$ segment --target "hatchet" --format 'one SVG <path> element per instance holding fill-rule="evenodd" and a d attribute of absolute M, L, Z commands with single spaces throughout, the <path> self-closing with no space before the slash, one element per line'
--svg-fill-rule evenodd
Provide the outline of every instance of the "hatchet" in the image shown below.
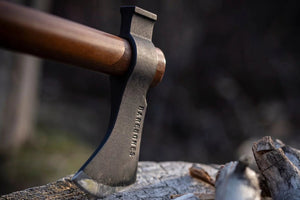
<path fill-rule="evenodd" d="M 95 71 L 109 74 L 111 83 L 111 115 L 107 133 L 100 145 L 74 176 L 72 180 L 86 191 L 95 196 L 104 196 L 120 190 L 136 181 L 137 168 L 143 124 L 147 105 L 146 97 L 149 87 L 157 85 L 162 79 L 165 69 L 165 57 L 161 50 L 155 47 L 152 42 L 152 33 L 156 15 L 137 7 L 127 6 L 121 8 L 122 19 L 120 37 L 116 36 L 47 14 L 0 0 L 0 46 L 10 49 L 71 64 Z"/>

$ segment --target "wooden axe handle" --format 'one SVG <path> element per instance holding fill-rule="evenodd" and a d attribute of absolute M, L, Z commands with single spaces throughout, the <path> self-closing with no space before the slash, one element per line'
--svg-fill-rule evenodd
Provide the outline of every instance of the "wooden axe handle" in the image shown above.
<path fill-rule="evenodd" d="M 129 68 L 132 53 L 129 43 L 124 39 L 95 29 L 67 20 L 51 15 L 35 10 L 3 1 L 0 1 L 0 46 L 13 50 L 31 54 L 45 58 L 60 61 L 96 71 L 112 75 L 123 75 Z M 158 67 L 154 78 L 152 84 L 154 86 L 159 83 L 163 76 L 165 69 L 165 59 L 164 55 L 160 49 L 156 48 L 158 57 Z"/>

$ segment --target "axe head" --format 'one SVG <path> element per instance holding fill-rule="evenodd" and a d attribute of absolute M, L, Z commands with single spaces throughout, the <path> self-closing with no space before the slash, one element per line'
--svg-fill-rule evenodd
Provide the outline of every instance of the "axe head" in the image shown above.
<path fill-rule="evenodd" d="M 157 51 L 152 42 L 152 35 L 154 23 L 156 20 L 156 15 L 137 7 L 128 7 L 121 7 L 122 20 L 121 29 L 121 36 L 127 39 L 131 45 L 132 51 L 132 57 L 131 66 L 127 74 L 121 77 L 111 77 L 111 88 L 112 92 L 111 109 L 111 114 L 109 126 L 107 133 L 100 145 L 86 162 L 74 176 L 72 180 L 83 189 L 91 194 L 101 197 L 119 191 L 125 187 L 135 182 L 136 178 L 137 168 L 143 124 L 147 106 L 146 95 L 155 75 L 157 66 L 159 65 Z"/>

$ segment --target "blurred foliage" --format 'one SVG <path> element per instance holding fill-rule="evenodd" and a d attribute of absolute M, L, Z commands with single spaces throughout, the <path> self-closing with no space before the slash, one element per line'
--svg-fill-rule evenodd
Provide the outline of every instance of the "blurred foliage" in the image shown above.
<path fill-rule="evenodd" d="M 0 168 L 1 168 L 0 181 L 0 194 L 23 189 L 30 187 L 48 183 L 56 180 L 69 174 L 75 173 L 87 158 L 91 154 L 93 150 L 79 139 L 66 132 L 59 130 L 46 128 L 39 125 L 35 133 L 35 137 L 25 145 L 13 156 L 2 158 Z"/>
<path fill-rule="evenodd" d="M 153 41 L 156 46 L 162 49 L 166 56 L 167 62 L 165 77 L 161 83 L 150 91 L 149 104 L 145 121 L 141 152 L 141 160 L 180 160 L 222 163 L 237 158 L 237 149 L 245 141 L 267 135 L 280 138 L 289 143 L 299 139 L 300 121 L 299 105 L 300 97 L 299 90 L 300 86 L 299 49 L 299 24 L 298 17 L 300 8 L 295 1 L 257 1 L 203 0 L 195 2 L 186 2 L 182 0 L 168 1 L 137 1 L 137 5 L 154 12 L 159 16 L 154 29 Z M 109 82 L 107 77 L 81 69 L 65 67 L 58 63 L 47 62 L 44 69 L 41 96 L 40 120 L 51 125 L 76 132 L 90 143 L 96 146 L 105 134 L 109 113 Z M 95 0 L 86 5 L 81 1 L 72 1 L 53 1 L 53 13 L 113 34 L 118 34 L 120 19 L 119 8 L 120 2 Z M 62 120 L 60 116 L 69 116 Z"/>

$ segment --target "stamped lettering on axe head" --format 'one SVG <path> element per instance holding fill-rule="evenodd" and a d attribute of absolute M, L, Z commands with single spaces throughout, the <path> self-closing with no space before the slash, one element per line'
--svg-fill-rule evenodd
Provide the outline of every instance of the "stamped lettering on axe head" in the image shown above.
<path fill-rule="evenodd" d="M 127 186 L 135 182 L 138 162 L 143 123 L 147 106 L 146 98 L 147 92 L 152 83 L 159 66 L 158 59 L 160 53 L 155 47 L 152 42 L 152 37 L 153 27 L 156 20 L 156 15 L 135 6 L 125 6 L 121 8 L 122 20 L 120 36 L 128 40 L 131 46 L 132 52 L 132 58 L 130 67 L 127 73 L 123 77 L 111 76 L 111 115 L 108 130 L 105 137 L 99 146 L 91 156 L 75 175 L 72 180 L 78 185 L 89 193 L 99 197 L 108 195 L 118 191 Z"/>

